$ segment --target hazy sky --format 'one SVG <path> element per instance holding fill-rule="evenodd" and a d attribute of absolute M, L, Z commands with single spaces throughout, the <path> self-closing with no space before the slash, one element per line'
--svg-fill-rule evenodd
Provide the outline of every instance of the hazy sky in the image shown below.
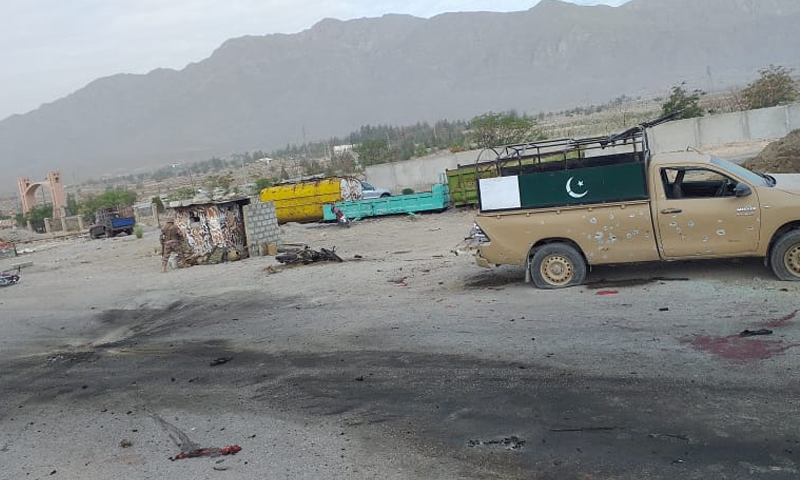
<path fill-rule="evenodd" d="M 0 120 L 16 113 L 24 113 L 76 91 L 95 79 L 119 73 L 146 73 L 158 67 L 181 69 L 190 63 L 205 59 L 226 40 L 245 35 L 262 35 L 272 33 L 295 33 L 309 28 L 324 18 L 348 19 L 380 16 L 387 13 L 404 13 L 426 18 L 445 12 L 472 11 L 518 11 L 530 9 L 539 0 L 0 0 Z M 604 4 L 618 6 L 628 0 L 567 0 L 573 3 L 587 5 Z"/>

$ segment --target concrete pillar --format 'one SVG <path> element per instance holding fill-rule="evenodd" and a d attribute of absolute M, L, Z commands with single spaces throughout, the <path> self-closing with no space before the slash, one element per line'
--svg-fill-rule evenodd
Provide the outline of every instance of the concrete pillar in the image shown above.
<path fill-rule="evenodd" d="M 151 208 L 153 216 L 153 218 L 156 224 L 159 228 L 161 227 L 160 222 L 158 210 L 158 207 L 156 203 L 151 203 Z"/>
<path fill-rule="evenodd" d="M 51 224 L 51 219 L 47 218 L 45 218 L 44 221 L 45 232 L 48 234 L 50 234 L 52 229 Z"/>
<path fill-rule="evenodd" d="M 26 223 L 26 228 L 29 232 L 33 232 L 34 230 L 32 226 L 32 223 L 28 220 Z"/>
<path fill-rule="evenodd" d="M 77 215 L 78 227 L 79 232 L 82 232 L 84 229 L 84 225 L 83 216 L 81 215 Z"/>
<path fill-rule="evenodd" d="M 62 216 L 60 219 L 61 225 L 61 232 L 63 233 L 67 233 L 67 225 L 66 216 Z"/>

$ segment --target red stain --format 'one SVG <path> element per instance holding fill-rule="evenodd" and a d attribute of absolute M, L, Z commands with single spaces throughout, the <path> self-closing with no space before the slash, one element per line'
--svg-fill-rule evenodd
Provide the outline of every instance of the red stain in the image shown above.
<path fill-rule="evenodd" d="M 787 325 L 789 321 L 793 320 L 797 314 L 800 310 L 796 310 L 791 313 L 783 317 L 775 319 L 768 320 L 763 323 L 764 326 L 776 328 L 782 327 Z"/>
<path fill-rule="evenodd" d="M 619 292 L 615 290 L 601 290 L 596 293 L 597 296 L 601 296 L 612 295 L 618 294 Z"/>
<path fill-rule="evenodd" d="M 783 353 L 789 349 L 795 347 L 800 346 L 800 344 L 785 344 L 780 340 L 769 340 L 739 337 L 739 335 L 735 335 L 723 337 L 715 337 L 709 336 L 697 335 L 687 340 L 697 349 L 716 354 L 724 359 L 738 361 L 761 360 L 770 358 Z"/>

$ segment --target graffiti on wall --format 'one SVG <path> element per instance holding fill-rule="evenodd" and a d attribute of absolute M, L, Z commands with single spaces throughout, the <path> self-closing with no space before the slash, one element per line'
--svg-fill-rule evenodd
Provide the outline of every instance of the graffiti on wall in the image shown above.
<path fill-rule="evenodd" d="M 198 204 L 175 208 L 175 222 L 185 235 L 194 254 L 204 255 L 210 253 L 216 247 L 234 248 L 241 252 L 245 252 L 246 242 L 242 206 L 236 202 Z"/>

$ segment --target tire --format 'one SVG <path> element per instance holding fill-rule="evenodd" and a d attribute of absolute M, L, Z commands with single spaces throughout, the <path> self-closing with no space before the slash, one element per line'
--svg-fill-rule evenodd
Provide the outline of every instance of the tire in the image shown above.
<path fill-rule="evenodd" d="M 564 243 L 551 243 L 541 247 L 534 253 L 529 266 L 529 272 L 535 286 L 542 289 L 555 289 L 579 285 L 584 282 L 587 268 L 584 258 L 574 247 Z"/>
<path fill-rule="evenodd" d="M 386 198 L 390 197 L 390 194 L 389 193 L 385 193 L 381 195 L 380 198 Z"/>
<path fill-rule="evenodd" d="M 785 233 L 776 241 L 770 253 L 770 265 L 774 273 L 780 280 L 787 281 L 800 281 L 800 229 L 796 229 Z"/>

